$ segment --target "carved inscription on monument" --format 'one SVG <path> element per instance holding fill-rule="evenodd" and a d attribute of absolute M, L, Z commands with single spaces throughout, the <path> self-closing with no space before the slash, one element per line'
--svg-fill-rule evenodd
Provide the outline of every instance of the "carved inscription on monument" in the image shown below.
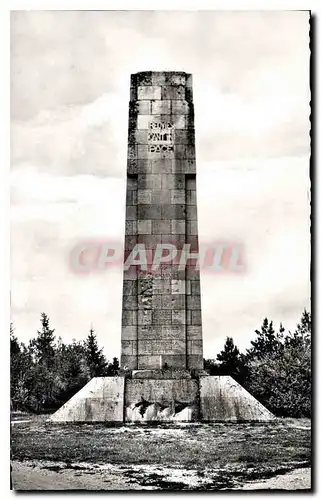
<path fill-rule="evenodd" d="M 149 126 L 148 137 L 148 151 L 152 153 L 170 152 L 174 150 L 174 127 L 172 123 L 168 122 L 150 122 Z"/>

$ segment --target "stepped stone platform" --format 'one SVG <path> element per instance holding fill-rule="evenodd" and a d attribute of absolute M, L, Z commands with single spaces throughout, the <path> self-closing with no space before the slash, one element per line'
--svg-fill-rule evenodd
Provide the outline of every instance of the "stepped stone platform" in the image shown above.
<path fill-rule="evenodd" d="M 178 373 L 173 372 L 176 377 L 164 378 L 164 373 L 159 372 L 158 378 L 144 378 L 151 374 L 140 371 L 132 374 L 132 378 L 126 377 L 100 377 L 94 378 L 55 413 L 51 417 L 51 421 L 58 422 L 160 422 L 180 421 L 187 422 L 199 421 L 210 422 L 229 422 L 266 421 L 274 419 L 273 415 L 230 376 L 213 376 L 203 375 L 192 378 L 192 376 L 178 377 Z"/>

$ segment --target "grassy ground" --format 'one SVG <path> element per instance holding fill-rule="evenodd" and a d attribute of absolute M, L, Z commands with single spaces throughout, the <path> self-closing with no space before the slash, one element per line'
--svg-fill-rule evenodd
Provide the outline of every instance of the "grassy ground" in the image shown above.
<path fill-rule="evenodd" d="M 286 473 L 295 469 L 309 467 L 311 455 L 310 446 L 310 421 L 305 419 L 286 419 L 266 424 L 187 424 L 144 426 L 110 426 L 102 424 L 55 424 L 38 421 L 14 424 L 12 428 L 12 459 L 14 464 L 24 462 L 25 466 L 36 468 L 60 475 L 60 480 L 67 472 L 80 475 L 96 474 L 100 479 L 99 485 L 91 489 L 142 489 L 151 488 L 170 490 L 178 489 L 211 490 L 236 488 L 248 481 L 260 480 Z"/>

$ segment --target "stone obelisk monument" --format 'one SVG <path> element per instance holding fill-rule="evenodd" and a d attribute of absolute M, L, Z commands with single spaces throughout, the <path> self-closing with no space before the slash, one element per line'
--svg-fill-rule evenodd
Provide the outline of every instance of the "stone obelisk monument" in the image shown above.
<path fill-rule="evenodd" d="M 121 342 L 121 369 L 117 377 L 95 377 L 50 418 L 55 421 L 110 421 L 131 422 L 154 421 L 259 421 L 272 419 L 273 415 L 229 376 L 209 376 L 203 370 L 200 276 L 195 259 L 189 259 L 184 267 L 177 256 L 186 255 L 186 244 L 190 253 L 198 253 L 198 243 L 194 112 L 191 75 L 183 72 L 141 72 L 131 76 L 129 119 L 126 203 L 126 219 Z M 160 265 L 153 266 L 160 245 L 176 250 L 178 255 L 167 261 L 160 256 Z M 144 265 L 125 265 L 138 247 L 149 255 Z"/>
<path fill-rule="evenodd" d="M 186 243 L 193 252 L 198 253 L 194 111 L 192 91 L 192 75 L 180 72 L 145 72 L 132 75 L 129 112 L 125 257 L 139 244 L 150 250 L 150 258 L 160 244 L 173 246 L 180 256 Z M 121 366 L 134 370 L 157 369 L 161 368 L 190 370 L 203 368 L 203 357 L 200 288 L 200 277 L 195 261 L 189 260 L 187 267 L 179 266 L 179 260 L 161 265 L 147 272 L 136 266 L 124 271 Z"/>

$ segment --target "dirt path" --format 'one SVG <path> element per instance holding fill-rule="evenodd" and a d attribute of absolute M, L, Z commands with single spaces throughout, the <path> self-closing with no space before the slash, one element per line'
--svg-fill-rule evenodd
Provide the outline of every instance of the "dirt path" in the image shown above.
<path fill-rule="evenodd" d="M 91 468 L 79 466 L 74 469 L 64 469 L 56 465 L 45 465 L 38 462 L 18 462 L 16 461 L 12 463 L 12 473 L 13 489 L 18 490 L 122 490 L 144 490 L 161 489 L 156 486 L 143 485 L 139 478 L 132 475 L 128 474 L 126 470 L 118 466 L 107 465 L 103 468 L 93 465 Z M 234 489 L 241 490 L 274 489 L 292 490 L 303 489 L 309 489 L 311 486 L 311 469 L 307 468 L 301 468 L 286 474 L 276 476 L 270 479 L 247 483 Z"/>
<path fill-rule="evenodd" d="M 282 475 L 278 475 L 272 478 L 267 479 L 267 480 L 244 484 L 242 488 L 237 488 L 242 490 L 275 489 L 290 490 L 307 489 L 311 488 L 311 468 L 300 468 L 286 474 Z"/>
<path fill-rule="evenodd" d="M 30 462 L 12 462 L 12 481 L 14 490 L 104 490 L 151 489 L 149 488 L 143 488 L 138 484 L 129 483 L 128 478 L 121 474 L 118 469 L 114 470 L 96 471 L 71 470 L 69 469 L 56 471 L 45 468 Z"/>

